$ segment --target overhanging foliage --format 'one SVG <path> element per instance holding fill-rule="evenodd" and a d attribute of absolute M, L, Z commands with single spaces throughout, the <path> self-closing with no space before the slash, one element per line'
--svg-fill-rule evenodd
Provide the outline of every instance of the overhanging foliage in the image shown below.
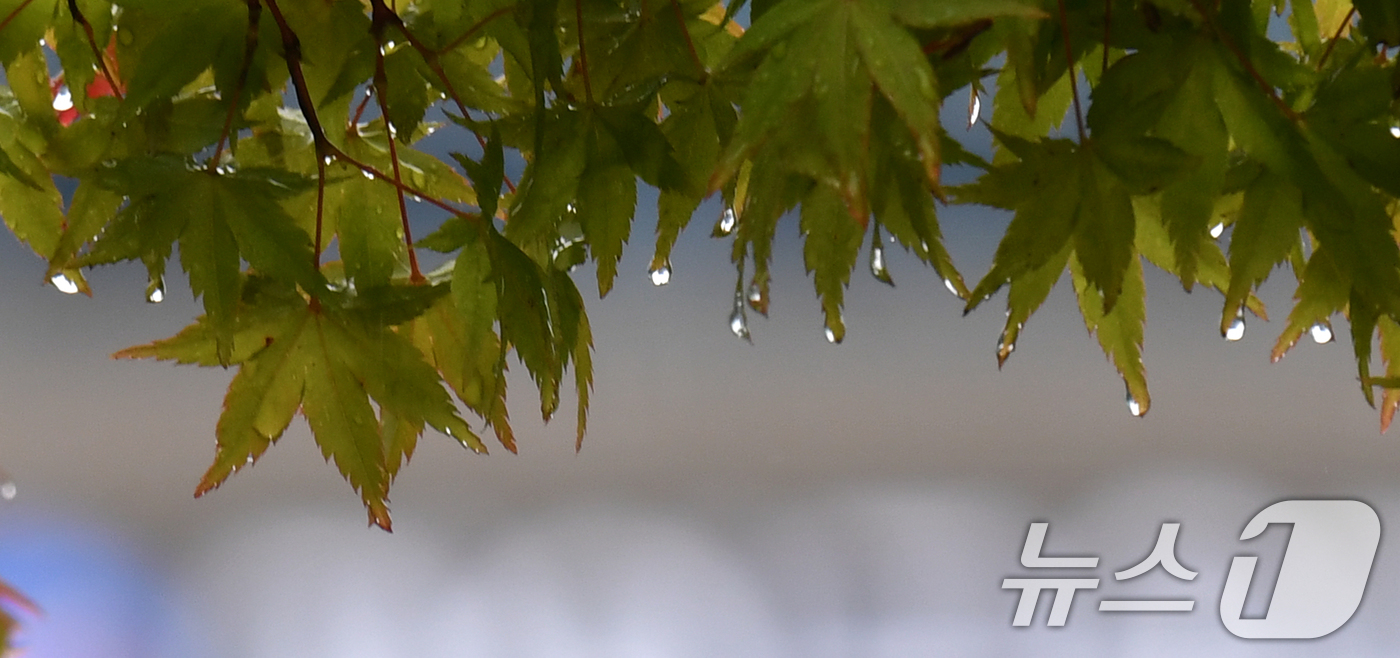
<path fill-rule="evenodd" d="M 669 280 L 671 248 L 704 198 L 719 193 L 726 208 L 712 235 L 731 241 L 738 275 L 731 329 L 747 338 L 749 312 L 767 313 L 775 225 L 795 209 L 831 341 L 844 339 L 843 292 L 864 256 L 874 277 L 889 283 L 885 238 L 918 256 L 971 310 L 1007 287 L 1007 320 L 996 359 L 1009 358 L 1026 322 L 1068 270 L 1085 321 L 1126 383 L 1131 412 L 1144 415 L 1151 404 L 1141 352 L 1146 314 L 1142 261 L 1224 294 L 1221 334 L 1237 339 L 1247 313 L 1265 316 L 1254 290 L 1281 264 L 1298 277 L 1297 300 L 1272 355 L 1278 360 L 1305 333 L 1330 341 L 1332 317 L 1346 314 L 1365 396 L 1400 381 L 1400 255 L 1395 236 L 1400 185 L 1400 12 L 1389 0 L 811 0 L 753 1 L 741 29 L 743 0 L 180 0 L 0 0 L 0 208 L 8 227 L 48 262 L 48 276 L 62 288 L 90 293 L 84 273 L 92 266 L 138 260 L 149 270 L 148 300 L 162 300 L 173 255 L 206 313 L 180 334 L 117 355 L 237 368 L 218 425 L 216 458 L 196 490 L 201 496 L 264 453 L 300 411 L 321 447 L 361 496 L 373 523 L 389 529 L 389 485 L 429 425 L 481 453 L 487 447 L 458 412 L 453 396 L 513 451 L 504 377 L 511 352 L 535 382 L 546 420 L 572 383 L 583 438 L 592 378 L 590 325 L 569 269 L 586 259 L 596 262 L 598 293 L 607 295 L 632 228 L 639 180 L 660 190 L 653 282 Z M 990 272 L 969 289 L 943 244 L 937 208 L 962 202 L 1014 211 Z M 940 123 L 940 109 L 951 94 L 971 88 L 973 119 L 987 101 L 997 149 L 991 163 L 967 151 Z M 436 107 L 481 148 L 441 161 L 414 146 L 439 127 L 425 120 Z M 415 242 L 407 217 L 410 203 L 430 204 L 442 218 L 440 228 Z M 944 187 L 940 172 L 949 163 L 983 171 L 971 184 Z M 454 260 L 434 273 L 419 268 L 417 249 L 448 253 Z M 1400 404 L 1400 389 L 1383 389 L 1382 427 Z M 1385 377 L 1370 377 L 1373 339 L 1379 333 Z M 1286 16 L 1291 35 L 1273 39 L 1275 15 Z M 505 175 L 514 157 L 529 163 L 517 181 Z M 69 199 L 58 190 L 61 178 L 77 182 Z M 1216 239 L 1232 225 L 1228 254 Z"/>

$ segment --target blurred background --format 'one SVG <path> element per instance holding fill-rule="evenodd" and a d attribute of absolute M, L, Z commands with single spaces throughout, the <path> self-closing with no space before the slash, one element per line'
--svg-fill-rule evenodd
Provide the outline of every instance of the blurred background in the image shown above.
<path fill-rule="evenodd" d="M 1219 295 L 1204 289 L 1187 295 L 1175 280 L 1149 268 L 1146 360 L 1154 405 L 1145 419 L 1128 414 L 1122 383 L 1083 324 L 1066 280 L 1033 319 L 1002 372 L 995 361 L 1003 295 L 967 317 L 931 271 L 897 248 L 886 253 L 897 287 L 889 290 L 858 267 L 849 292 L 845 343 L 828 345 L 792 218 L 785 220 L 775 264 L 771 320 L 751 316 L 752 346 L 727 328 L 734 278 L 726 242 L 706 238 L 721 208 L 705 204 L 674 253 L 672 282 L 655 288 L 647 275 L 655 221 L 655 192 L 645 192 L 616 289 L 598 301 L 591 268 L 576 270 L 596 334 L 596 389 L 588 438 L 576 455 L 570 407 L 544 427 L 522 367 L 512 385 L 519 454 L 471 455 L 443 436 L 429 435 L 393 490 L 394 535 L 367 528 L 357 496 L 324 461 L 300 418 L 269 454 L 203 500 L 190 497 L 214 453 L 214 426 L 231 372 L 109 359 L 117 349 L 174 334 L 199 312 L 187 289 L 174 289 L 162 305 L 144 304 L 145 274 L 139 266 L 106 268 L 90 276 L 97 297 L 66 296 L 42 281 L 43 264 L 10 237 L 0 243 L 0 463 L 16 486 L 14 499 L 0 502 L 0 577 L 34 598 L 45 614 L 23 617 L 22 643 L 29 658 L 367 656 L 963 656 L 1392 655 L 1400 636 L 1400 550 L 1389 540 L 1390 522 L 1400 518 L 1400 454 L 1360 395 L 1348 346 L 1305 342 L 1277 365 L 1267 358 L 1281 324 L 1251 320 L 1243 340 L 1226 343 L 1218 334 Z M 1220 594 L 1233 555 L 1262 556 L 1247 612 L 1262 616 L 1288 530 L 1276 527 L 1248 543 L 1237 540 L 1247 520 L 1276 500 L 1312 497 L 1356 498 L 1371 504 L 1382 518 L 1382 541 L 1362 607 L 1343 629 L 1317 641 L 1244 641 L 1229 635 L 1218 618 Z M 1036 576 L 1017 562 L 1031 521 L 1051 524 L 1045 554 L 1100 556 L 1101 589 L 1076 596 L 1066 627 L 1046 628 L 1048 593 L 1028 629 L 1010 625 L 1020 591 L 1000 589 L 1002 578 Z M 985 273 L 1008 215 L 967 207 L 943 209 L 941 222 L 958 266 L 970 281 Z M 1201 577 L 1186 583 L 1159 570 L 1120 584 L 1110 576 L 1148 556 L 1163 522 L 1181 523 L 1176 556 Z M 1099 613 L 1099 598 L 1193 598 L 1192 613 Z M 1289 309 L 1293 277 L 1281 271 L 1261 292 L 1276 318 Z M 956 135 L 986 153 L 986 130 Z M 423 232 L 442 219 L 426 213 L 415 220 Z M 947 107 L 967 108 L 965 93 Z"/>

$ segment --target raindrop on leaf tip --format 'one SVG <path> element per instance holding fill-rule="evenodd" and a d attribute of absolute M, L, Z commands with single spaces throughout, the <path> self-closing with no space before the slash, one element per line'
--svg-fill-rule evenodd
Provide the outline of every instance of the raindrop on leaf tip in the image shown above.
<path fill-rule="evenodd" d="M 1313 325 L 1310 330 L 1310 334 L 1315 343 L 1321 344 L 1331 343 L 1334 339 L 1334 335 L 1331 327 L 1327 323 L 1320 322 Z"/>
<path fill-rule="evenodd" d="M 1224 223 L 1217 223 L 1211 227 L 1209 231 L 1211 238 L 1216 239 L 1220 238 L 1223 233 L 1224 229 Z"/>
<path fill-rule="evenodd" d="M 1141 405 L 1132 394 L 1130 389 L 1126 394 L 1126 405 L 1131 415 L 1135 417 L 1141 417 L 1144 415 L 1144 411 Z"/>
<path fill-rule="evenodd" d="M 653 285 L 658 287 L 667 285 L 670 281 L 671 277 L 671 271 L 669 265 L 663 265 L 649 271 L 651 281 Z"/>
<path fill-rule="evenodd" d="M 79 286 L 71 279 L 62 273 L 57 273 L 51 279 L 51 283 L 61 292 L 67 294 L 75 294 L 79 292 Z"/>
<path fill-rule="evenodd" d="M 1233 323 L 1227 329 L 1224 334 L 1224 338 L 1228 341 L 1234 342 L 1240 340 L 1244 337 L 1246 329 L 1246 323 L 1242 314 L 1237 316 Z"/>

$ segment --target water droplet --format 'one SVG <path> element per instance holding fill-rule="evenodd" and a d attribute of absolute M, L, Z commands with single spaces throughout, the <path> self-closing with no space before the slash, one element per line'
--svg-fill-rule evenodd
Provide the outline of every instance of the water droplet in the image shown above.
<path fill-rule="evenodd" d="M 72 96 L 69 88 L 65 85 L 58 90 L 54 96 L 52 102 L 52 108 L 57 112 L 64 112 L 70 110 L 74 107 Z"/>
<path fill-rule="evenodd" d="M 416 195 L 412 195 L 412 200 L 416 203 L 421 203 L 423 200 L 420 196 Z"/>
<path fill-rule="evenodd" d="M 397 46 L 396 41 L 391 40 L 386 43 L 385 49 L 392 52 Z"/>
<path fill-rule="evenodd" d="M 759 285 L 755 282 L 750 285 L 747 297 L 748 301 L 753 304 L 760 304 L 763 300 L 763 294 Z"/>
<path fill-rule="evenodd" d="M 649 270 L 651 281 L 654 286 L 664 286 L 668 284 L 671 278 L 671 270 L 668 264 Z"/>
<path fill-rule="evenodd" d="M 329 155 L 325 155 L 322 160 L 323 164 L 328 166 L 332 164 L 333 160 L 333 156 Z"/>
<path fill-rule="evenodd" d="M 7 501 L 13 500 L 17 494 L 17 485 L 12 481 L 7 479 L 2 483 L 0 483 L 0 499 Z"/>
<path fill-rule="evenodd" d="M 1126 392 L 1126 404 L 1130 414 L 1136 417 L 1142 417 L 1144 412 L 1140 404 L 1133 395 L 1130 389 Z"/>
<path fill-rule="evenodd" d="M 250 454 L 247 456 L 245 464 L 247 466 L 253 465 L 255 460 L 254 456 Z"/>
<path fill-rule="evenodd" d="M 1211 238 L 1218 239 L 1223 233 L 1224 227 L 1223 223 L 1218 223 L 1214 225 L 1209 229 Z"/>
<path fill-rule="evenodd" d="M 361 170 L 362 175 L 367 179 L 374 180 L 375 178 L 374 174 L 366 170 Z"/>
<path fill-rule="evenodd" d="M 388 130 L 390 138 L 396 138 L 398 130 L 394 123 L 390 122 L 388 126 Z"/>
<path fill-rule="evenodd" d="M 951 293 L 960 298 L 962 298 L 958 291 L 956 286 L 952 280 L 946 277 L 943 281 L 946 289 Z"/>
<path fill-rule="evenodd" d="M 1232 342 L 1241 340 L 1244 336 L 1246 328 L 1245 319 L 1243 315 L 1243 310 L 1239 313 L 1234 321 L 1224 333 L 1224 338 L 1228 341 Z"/>
<path fill-rule="evenodd" d="M 749 330 L 742 309 L 736 308 L 731 314 L 729 322 L 731 330 L 736 337 L 747 339 L 749 338 Z"/>
<path fill-rule="evenodd" d="M 75 294 L 79 292 L 79 286 L 71 279 L 62 273 L 57 273 L 51 279 L 51 283 L 61 292 L 67 294 Z"/>
<path fill-rule="evenodd" d="M 825 337 L 828 342 L 832 344 L 839 344 L 843 341 L 844 335 L 839 335 L 829 326 L 824 328 Z"/>
<path fill-rule="evenodd" d="M 164 301 L 165 295 L 163 278 L 158 277 L 152 279 L 148 284 L 146 292 L 146 299 L 147 303 L 158 304 Z"/>
<path fill-rule="evenodd" d="M 976 123 L 980 116 L 981 104 L 979 95 L 975 89 L 971 93 L 969 108 L 968 130 L 970 130 Z"/>
<path fill-rule="evenodd" d="M 882 245 L 875 241 L 872 246 L 870 258 L 870 270 L 873 277 L 883 283 L 893 286 L 894 283 L 887 269 L 884 256 L 884 250 Z"/>
<path fill-rule="evenodd" d="M 1315 343 L 1320 344 L 1331 343 L 1334 339 L 1333 329 L 1325 322 L 1320 322 L 1313 325 L 1310 330 L 1310 334 Z"/>
<path fill-rule="evenodd" d="M 735 212 L 732 207 L 726 207 L 723 211 L 716 225 L 714 232 L 715 236 L 726 236 L 731 234 L 737 221 Z"/>
<path fill-rule="evenodd" d="M 1007 336 L 1004 332 L 1001 337 L 999 337 L 997 345 L 997 352 L 1000 360 L 1004 361 L 1009 355 L 1015 351 L 1016 345 L 1014 341 L 1009 343 L 1006 340 Z"/>
<path fill-rule="evenodd" d="M 1392 126 L 1390 129 L 1390 134 L 1395 138 L 1400 139 L 1400 127 Z"/>
<path fill-rule="evenodd" d="M 41 38 L 39 41 L 39 45 L 40 47 L 44 47 L 48 44 L 46 44 L 46 40 Z M 115 6 L 113 9 L 115 10 Z"/>

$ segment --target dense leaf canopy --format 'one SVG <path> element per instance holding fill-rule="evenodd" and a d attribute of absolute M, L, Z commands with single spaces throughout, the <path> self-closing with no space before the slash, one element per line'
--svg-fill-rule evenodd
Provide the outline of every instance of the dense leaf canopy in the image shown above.
<path fill-rule="evenodd" d="M 373 523 L 389 529 L 389 485 L 428 426 L 481 453 L 487 447 L 459 410 L 475 415 L 505 448 L 515 450 L 506 404 L 506 366 L 519 362 L 534 381 L 547 420 L 570 384 L 578 397 L 578 437 L 582 440 L 592 382 L 592 339 L 572 266 L 595 261 L 599 294 L 609 292 L 635 216 L 639 182 L 660 190 L 652 280 L 669 280 L 671 248 L 705 198 L 719 194 L 725 209 L 712 234 L 730 242 L 738 276 L 730 328 L 747 338 L 749 313 L 767 313 L 775 226 L 794 210 L 831 342 L 844 339 L 843 294 L 858 265 L 888 284 L 884 250 L 893 244 L 914 253 L 972 310 L 1006 287 L 1007 320 L 996 359 L 1009 357 L 1028 320 L 1068 270 L 1086 325 L 1126 383 L 1131 412 L 1144 415 L 1151 404 L 1143 363 L 1144 262 L 1223 294 L 1221 333 L 1237 339 L 1246 313 L 1265 316 L 1255 289 L 1281 264 L 1297 276 L 1296 301 L 1273 353 L 1277 360 L 1304 334 L 1330 341 L 1332 317 L 1345 314 L 1367 400 L 1380 387 L 1383 426 L 1400 403 L 1400 349 L 1400 255 L 1394 234 L 1400 188 L 1400 9 L 1385 0 L 753 0 L 299 0 L 0 0 L 0 216 L 42 258 L 60 290 L 90 292 L 84 275 L 94 266 L 137 260 L 150 272 L 149 301 L 163 300 L 172 256 L 205 310 L 184 332 L 117 355 L 236 368 L 217 427 L 217 453 L 195 494 L 204 494 L 262 456 L 300 411 L 323 451 L 361 496 Z M 946 204 L 981 204 L 1014 212 L 989 272 L 969 288 L 945 248 L 936 213 Z M 939 116 L 947 97 L 970 88 L 970 122 L 986 101 L 997 148 L 990 163 L 955 141 Z M 474 136 L 478 147 L 441 161 L 418 143 L 440 128 Z M 418 202 L 435 208 L 441 225 L 414 241 L 407 209 Z M 940 173 L 951 164 L 981 172 L 969 184 L 945 187 Z M 418 250 L 449 254 L 447 266 L 423 272 Z M 1370 373 L 1377 333 L 1385 377 Z M 1216 240 L 1232 226 L 1228 251 Z"/>

